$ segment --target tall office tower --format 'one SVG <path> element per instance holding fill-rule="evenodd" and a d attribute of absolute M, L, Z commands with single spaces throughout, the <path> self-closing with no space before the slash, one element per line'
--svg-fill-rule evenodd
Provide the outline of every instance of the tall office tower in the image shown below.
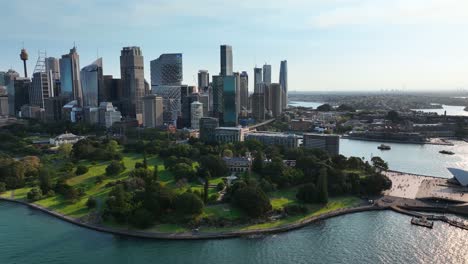
<path fill-rule="evenodd" d="M 21 51 L 20 55 L 20 59 L 23 61 L 24 71 L 24 77 L 27 78 L 28 76 L 27 72 L 27 68 L 26 61 L 28 60 L 28 56 L 29 57 L 27 52 L 26 49 L 23 48 Z"/>
<path fill-rule="evenodd" d="M 91 64 L 83 68 L 80 73 L 81 80 L 81 84 L 83 95 L 83 107 L 99 107 L 99 102 L 98 100 L 99 96 L 99 92 L 104 89 L 104 83 L 102 63 L 102 58 L 99 58 Z"/>
<path fill-rule="evenodd" d="M 145 95 L 149 95 L 151 92 L 150 85 L 146 80 L 145 78 L 144 85 L 144 93 Z"/>
<path fill-rule="evenodd" d="M 44 100 L 50 97 L 53 97 L 49 85 L 48 76 L 46 72 L 45 53 L 39 52 L 39 56 L 35 67 L 32 80 L 32 84 L 29 93 L 29 100 L 31 105 L 38 106 L 41 108 L 44 108 Z"/>
<path fill-rule="evenodd" d="M 122 113 L 126 116 L 137 119 L 140 125 L 142 122 L 142 99 L 145 95 L 144 64 L 142 53 L 140 47 L 124 47 L 121 51 L 120 61 L 121 77 L 123 88 L 123 95 L 124 99 Z"/>
<path fill-rule="evenodd" d="M 200 93 L 206 93 L 208 92 L 209 84 L 209 72 L 206 70 L 200 70 L 198 73 L 198 88 Z"/>
<path fill-rule="evenodd" d="M 6 76 L 6 72 L 0 71 L 0 86 L 6 86 L 5 81 Z"/>
<path fill-rule="evenodd" d="M 233 62 L 232 47 L 228 45 L 221 45 L 220 50 L 221 70 L 220 75 L 223 76 L 229 76 L 233 75 Z"/>
<path fill-rule="evenodd" d="M 210 102 L 208 93 L 201 93 L 203 94 L 199 94 L 199 102 L 202 103 L 203 107 L 203 116 L 208 116 L 210 111 L 210 106 L 209 104 Z"/>
<path fill-rule="evenodd" d="M 204 117 L 199 120 L 200 138 L 201 141 L 210 143 L 215 142 L 215 134 L 216 128 L 220 127 L 219 126 L 219 121 L 217 118 L 209 117 Z"/>
<path fill-rule="evenodd" d="M 235 76 L 213 76 L 213 80 L 212 84 L 213 88 L 213 116 L 219 119 L 220 124 L 223 126 L 237 126 L 238 120 L 238 115 L 236 103 L 236 89 L 237 89 Z"/>
<path fill-rule="evenodd" d="M 48 76 L 48 80 L 50 88 L 51 93 L 51 97 L 59 96 L 60 94 L 60 67 L 59 60 L 53 57 L 49 57 L 45 59 L 45 62 L 46 72 Z"/>
<path fill-rule="evenodd" d="M 182 53 L 177 53 L 175 54 L 163 54 L 157 59 L 150 61 L 151 79 L 151 87 L 164 85 L 173 86 L 181 85 L 183 80 L 183 68 Z"/>
<path fill-rule="evenodd" d="M 190 93 L 182 97 L 182 106 L 181 115 L 180 128 L 188 128 L 192 127 L 191 120 L 192 115 L 191 112 L 191 106 L 193 102 L 195 102 L 199 101 L 199 94 L 194 93 Z"/>
<path fill-rule="evenodd" d="M 271 109 L 273 117 L 277 118 L 281 115 L 282 111 L 282 92 L 281 85 L 277 83 L 273 83 L 270 85 L 271 105 Z"/>
<path fill-rule="evenodd" d="M 272 102 L 271 89 L 271 84 L 269 85 L 262 83 L 263 84 L 258 84 L 262 86 L 263 86 L 264 95 L 265 99 L 265 109 L 269 111 L 271 111 L 272 105 L 271 107 Z"/>
<path fill-rule="evenodd" d="M 303 144 L 304 148 L 314 148 L 321 149 L 328 152 L 330 155 L 335 156 L 339 155 L 340 139 L 341 138 L 337 135 L 317 134 L 309 134 L 307 133 L 303 135 Z"/>
<path fill-rule="evenodd" d="M 279 84 L 281 85 L 282 93 L 282 108 L 285 109 L 287 108 L 288 102 L 288 76 L 287 61 L 285 60 L 283 61 L 281 61 L 280 70 Z"/>
<path fill-rule="evenodd" d="M 163 115 L 163 98 L 155 95 L 148 95 L 143 98 L 143 126 L 149 128 L 153 128 L 161 126 L 164 124 Z"/>
<path fill-rule="evenodd" d="M 204 116 L 203 113 L 203 104 L 198 101 L 194 101 L 196 102 L 192 102 L 191 107 L 191 127 L 194 129 L 199 129 L 200 125 L 199 126 L 200 119 Z"/>
<path fill-rule="evenodd" d="M 213 76 L 212 79 L 212 90 L 213 106 L 212 110 L 213 112 L 213 116 L 219 119 L 222 119 L 223 113 L 223 87 L 223 77 L 221 76 Z"/>
<path fill-rule="evenodd" d="M 103 75 L 103 89 L 98 90 L 98 101 L 101 102 L 115 102 L 119 101 L 122 97 L 122 89 L 121 80 L 117 78 L 113 78 L 113 76 L 111 75 Z"/>
<path fill-rule="evenodd" d="M 257 122 L 265 119 L 265 106 L 264 101 L 265 99 L 264 94 L 255 92 L 251 97 L 252 103 L 252 108 L 251 106 L 252 112 L 252 116 Z"/>
<path fill-rule="evenodd" d="M 157 95 L 163 98 L 164 108 L 164 122 L 170 124 L 175 124 L 182 111 L 182 98 L 192 93 L 193 91 L 193 87 L 184 85 L 182 86 L 157 86 L 152 88 L 152 93 Z"/>
<path fill-rule="evenodd" d="M 240 109 L 243 110 L 248 110 L 249 108 L 248 99 L 249 95 L 248 86 L 248 76 L 247 72 L 243 71 L 240 75 Z"/>
<path fill-rule="evenodd" d="M 67 98 L 62 97 L 58 96 L 60 97 L 51 97 L 44 100 L 45 116 L 46 123 L 47 122 L 54 122 L 61 121 L 63 118 L 62 113 L 62 109 L 64 105 L 68 103 L 66 99 Z"/>
<path fill-rule="evenodd" d="M 238 114 L 236 102 L 237 102 L 236 89 L 237 89 L 236 80 L 236 76 L 223 76 L 223 112 L 222 125 L 229 127 L 234 127 L 238 125 Z"/>
<path fill-rule="evenodd" d="M 79 56 L 76 50 L 76 47 L 72 47 L 69 54 L 62 55 L 62 57 L 60 60 L 60 76 L 61 94 L 67 97 L 71 100 L 76 100 L 81 107 L 82 101 L 82 92 L 81 88 L 80 75 Z"/>
<path fill-rule="evenodd" d="M 235 97 L 236 111 L 239 114 L 241 112 L 241 108 L 240 97 L 241 96 L 240 87 L 241 83 L 240 82 L 240 74 L 237 72 L 235 72 L 234 75 L 236 83 Z"/>
<path fill-rule="evenodd" d="M 263 83 L 262 68 L 259 68 L 255 67 L 254 70 L 254 86 L 255 86 L 260 83 Z"/>
<path fill-rule="evenodd" d="M 17 116 L 21 110 L 21 106 L 29 104 L 29 92 L 31 84 L 31 80 L 28 78 L 23 78 L 19 77 L 19 73 L 15 71 L 10 69 L 9 71 L 5 73 L 4 79 L 4 83 L 7 89 L 8 97 L 9 116 Z"/>
<path fill-rule="evenodd" d="M 272 70 L 271 69 L 271 65 L 266 64 L 264 65 L 263 66 L 263 81 L 265 84 L 270 85 L 271 83 L 271 74 Z"/>

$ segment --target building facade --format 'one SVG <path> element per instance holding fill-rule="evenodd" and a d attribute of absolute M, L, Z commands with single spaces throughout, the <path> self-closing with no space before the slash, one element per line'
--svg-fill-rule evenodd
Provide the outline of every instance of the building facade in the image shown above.
<path fill-rule="evenodd" d="M 83 68 L 80 73 L 81 84 L 83 95 L 83 107 L 99 107 L 99 91 L 104 89 L 104 84 L 102 62 L 102 58 L 98 59 L 91 64 Z"/>
<path fill-rule="evenodd" d="M 255 88 L 257 84 L 263 83 L 263 79 L 262 68 L 259 68 L 255 67 L 254 70 L 254 86 Z"/>
<path fill-rule="evenodd" d="M 223 76 L 223 112 L 222 125 L 224 126 L 233 127 L 237 126 L 238 122 L 238 117 L 237 98 L 236 93 L 237 89 L 236 78 L 235 76 Z"/>
<path fill-rule="evenodd" d="M 121 51 L 120 61 L 121 77 L 123 92 L 124 103 L 122 104 L 124 108 L 122 110 L 124 115 L 132 118 L 136 118 L 140 125 L 142 122 L 143 105 L 142 100 L 145 95 L 144 65 L 143 56 L 140 47 L 124 47 Z"/>
<path fill-rule="evenodd" d="M 214 143 L 216 139 L 215 134 L 216 136 L 216 130 L 219 126 L 219 121 L 217 118 L 209 117 L 201 117 L 199 121 L 199 128 L 200 140 L 207 143 Z"/>
<path fill-rule="evenodd" d="M 279 84 L 280 84 L 282 91 L 282 102 L 281 100 L 282 109 L 286 109 L 288 104 L 288 72 L 287 61 L 285 60 L 283 61 L 281 61 L 280 70 Z"/>
<path fill-rule="evenodd" d="M 51 97 L 51 93 L 48 81 L 48 78 L 47 73 L 43 72 L 37 72 L 33 73 L 32 83 L 30 87 L 29 94 L 29 103 L 32 105 L 39 106 L 40 108 L 44 108 L 44 100 L 50 97 Z"/>
<path fill-rule="evenodd" d="M 282 110 L 282 92 L 280 84 L 274 83 L 270 85 L 271 108 L 272 116 L 276 118 L 281 116 Z"/>
<path fill-rule="evenodd" d="M 191 127 L 194 129 L 199 129 L 200 127 L 200 120 L 203 116 L 203 104 L 198 101 L 196 101 L 191 103 Z"/>
<path fill-rule="evenodd" d="M 198 73 L 198 88 L 200 93 L 204 93 L 208 92 L 210 76 L 208 71 L 206 70 L 200 70 Z"/>
<path fill-rule="evenodd" d="M 240 109 L 243 110 L 249 110 L 249 102 L 248 104 L 249 98 L 248 100 L 249 96 L 248 83 L 249 85 L 248 75 L 246 71 L 243 71 L 240 75 Z"/>
<path fill-rule="evenodd" d="M 285 147 L 286 148 L 297 148 L 299 145 L 299 138 L 297 135 L 293 134 L 278 133 L 268 132 L 259 132 L 255 133 L 249 133 L 245 135 L 245 140 L 253 139 L 257 140 L 261 142 L 266 145 L 280 145 Z"/>
<path fill-rule="evenodd" d="M 231 143 L 240 142 L 244 141 L 244 131 L 242 128 L 238 127 L 219 127 L 215 129 L 215 141 L 219 143 Z"/>
<path fill-rule="evenodd" d="M 318 134 L 304 134 L 303 137 L 303 146 L 306 148 L 314 148 L 321 149 L 327 152 L 332 156 L 339 155 L 339 153 L 340 139 L 338 135 Z"/>
<path fill-rule="evenodd" d="M 221 68 L 220 75 L 223 76 L 229 76 L 233 75 L 233 60 L 232 47 L 228 45 L 222 45 L 220 48 L 220 60 Z"/>
<path fill-rule="evenodd" d="M 263 81 L 266 85 L 270 85 L 272 82 L 271 78 L 272 72 L 272 70 L 271 65 L 266 64 L 264 65 L 263 66 Z"/>
<path fill-rule="evenodd" d="M 60 66 L 60 90 L 61 95 L 69 98 L 69 100 L 76 100 L 81 107 L 82 103 L 82 93 L 80 77 L 80 71 L 79 56 L 75 46 L 70 51 L 70 53 L 62 56 L 59 62 Z"/>
<path fill-rule="evenodd" d="M 151 80 L 151 87 L 164 85 L 167 86 L 177 86 L 182 84 L 183 78 L 183 62 L 181 53 L 177 53 L 173 54 L 162 54 L 159 58 L 154 60 L 150 62 Z"/>
<path fill-rule="evenodd" d="M 143 114 L 143 126 L 149 128 L 153 128 L 162 126 L 164 124 L 163 113 L 163 98 L 155 95 L 148 95 L 143 98 L 143 103 L 144 107 Z"/>

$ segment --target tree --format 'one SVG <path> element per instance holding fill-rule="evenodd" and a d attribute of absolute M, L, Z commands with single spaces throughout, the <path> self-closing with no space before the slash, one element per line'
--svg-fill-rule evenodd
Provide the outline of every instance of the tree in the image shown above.
<path fill-rule="evenodd" d="M 339 111 L 355 112 L 356 110 L 351 106 L 346 104 L 342 104 L 336 109 Z"/>
<path fill-rule="evenodd" d="M 204 188 L 203 198 L 205 205 L 208 201 L 209 185 L 209 181 L 211 177 L 210 173 L 208 172 L 207 171 L 205 175 L 204 179 L 205 177 Z"/>
<path fill-rule="evenodd" d="M 130 223 L 134 226 L 142 229 L 150 227 L 153 223 L 154 219 L 154 215 L 148 210 L 145 208 L 137 208 L 132 214 L 130 218 Z"/>
<path fill-rule="evenodd" d="M 89 170 L 87 166 L 82 165 L 78 165 L 75 172 L 76 175 L 82 175 L 88 172 L 88 170 Z"/>
<path fill-rule="evenodd" d="M 184 163 L 179 163 L 174 166 L 171 171 L 173 172 L 174 176 L 176 179 L 180 179 L 185 178 L 191 180 L 195 175 L 195 171 L 192 166 L 188 165 Z"/>
<path fill-rule="evenodd" d="M 4 182 L 0 182 L 0 193 L 2 193 L 6 191 L 6 184 Z"/>
<path fill-rule="evenodd" d="M 143 162 L 143 166 L 146 170 L 148 168 L 148 164 L 147 159 L 146 152 L 143 153 L 144 157 Z"/>
<path fill-rule="evenodd" d="M 318 106 L 316 110 L 322 112 L 328 112 L 333 110 L 333 107 L 331 105 L 327 104 L 323 104 L 323 105 Z"/>
<path fill-rule="evenodd" d="M 269 199 L 266 195 L 261 189 L 250 186 L 242 187 L 237 189 L 234 193 L 233 201 L 235 205 L 244 211 L 248 216 L 255 218 L 263 216 L 268 212 L 271 211 L 272 207 Z"/>
<path fill-rule="evenodd" d="M 39 186 L 41 190 L 42 194 L 47 194 L 51 189 L 52 191 L 53 186 L 51 177 L 50 172 L 48 169 L 42 168 L 39 172 Z"/>
<path fill-rule="evenodd" d="M 158 165 L 156 165 L 154 166 L 153 175 L 153 179 L 155 182 L 159 180 L 158 169 Z"/>
<path fill-rule="evenodd" d="M 388 170 L 388 163 L 386 162 L 381 158 L 377 156 L 373 157 L 372 157 L 371 161 L 374 167 L 384 171 Z"/>
<path fill-rule="evenodd" d="M 392 110 L 387 113 L 387 119 L 393 122 L 394 123 L 398 122 L 400 119 L 398 112 L 394 110 Z"/>
<path fill-rule="evenodd" d="M 257 152 L 255 155 L 254 160 L 252 164 L 252 169 L 254 172 L 261 173 L 263 169 L 264 165 L 264 156 L 262 152 L 261 151 L 257 151 Z"/>
<path fill-rule="evenodd" d="M 106 175 L 111 176 L 116 175 L 120 173 L 125 170 L 125 167 L 123 162 L 115 161 L 114 159 L 106 168 Z"/>
<path fill-rule="evenodd" d="M 133 210 L 132 197 L 131 193 L 127 192 L 124 188 L 122 184 L 117 184 L 111 191 L 106 201 L 106 212 L 115 218 L 118 222 L 123 223 L 128 222 L 130 216 Z"/>
<path fill-rule="evenodd" d="M 301 201 L 305 203 L 313 203 L 317 202 L 318 198 L 317 200 L 318 195 L 316 186 L 312 183 L 308 183 L 300 187 L 297 194 L 296 193 L 296 198 Z"/>
<path fill-rule="evenodd" d="M 204 207 L 202 200 L 196 195 L 192 193 L 187 192 L 182 194 L 181 194 L 176 197 L 174 202 L 174 206 L 177 213 L 184 216 L 191 216 L 200 214 L 203 210 L 203 205 Z"/>
<path fill-rule="evenodd" d="M 225 149 L 223 152 L 223 157 L 225 157 L 232 158 L 233 156 L 233 152 L 229 149 Z"/>
<path fill-rule="evenodd" d="M 205 155 L 200 158 L 200 166 L 205 169 L 209 171 L 211 175 L 211 177 L 216 178 L 224 176 L 228 173 L 228 169 L 225 162 L 221 157 L 213 155 Z"/>
<path fill-rule="evenodd" d="M 317 188 L 317 201 L 321 203 L 327 203 L 328 201 L 328 191 L 327 176 L 327 172 L 326 168 L 321 168 L 319 174 Z"/>
<path fill-rule="evenodd" d="M 61 144 L 58 149 L 58 152 L 62 155 L 67 158 L 69 158 L 72 151 L 72 149 L 73 145 L 71 144 Z"/>

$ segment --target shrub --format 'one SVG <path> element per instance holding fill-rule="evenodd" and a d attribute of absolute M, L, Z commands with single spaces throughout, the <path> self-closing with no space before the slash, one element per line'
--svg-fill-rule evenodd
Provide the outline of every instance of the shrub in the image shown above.
<path fill-rule="evenodd" d="M 80 166 L 77 166 L 75 173 L 77 175 L 82 175 L 88 172 L 89 171 L 88 167 L 87 167 L 83 165 L 78 165 Z"/>
<path fill-rule="evenodd" d="M 131 216 L 130 219 L 131 224 L 139 228 L 147 228 L 151 226 L 154 220 L 154 215 L 148 210 L 144 208 L 140 208 L 136 210 L 135 210 Z"/>
<path fill-rule="evenodd" d="M 7 191 L 6 190 L 6 184 L 4 182 L 0 182 L 0 193 Z"/>
<path fill-rule="evenodd" d="M 93 197 L 89 197 L 86 203 L 86 206 L 90 209 L 95 208 L 97 205 L 97 200 Z"/>
<path fill-rule="evenodd" d="M 315 185 L 316 184 L 310 183 L 299 188 L 297 195 L 296 193 L 296 198 L 301 201 L 307 203 L 314 203 L 318 201 L 317 193 L 317 189 Z"/>
<path fill-rule="evenodd" d="M 306 206 L 302 205 L 293 204 L 289 205 L 286 205 L 284 208 L 285 213 L 291 216 L 300 215 L 306 214 L 308 210 Z"/>
<path fill-rule="evenodd" d="M 223 182 L 219 182 L 221 183 L 218 183 L 216 189 L 217 187 L 217 191 L 222 191 L 224 189 L 225 185 Z"/>
<path fill-rule="evenodd" d="M 27 193 L 27 197 L 28 201 L 33 202 L 42 199 L 42 193 L 41 189 L 37 188 L 33 188 Z"/>
<path fill-rule="evenodd" d="M 250 217 L 254 217 L 254 218 L 263 216 L 272 209 L 272 207 L 269 199 L 266 195 L 261 189 L 252 187 L 251 186 L 238 188 L 234 193 L 233 201 L 235 205 L 247 213 Z"/>

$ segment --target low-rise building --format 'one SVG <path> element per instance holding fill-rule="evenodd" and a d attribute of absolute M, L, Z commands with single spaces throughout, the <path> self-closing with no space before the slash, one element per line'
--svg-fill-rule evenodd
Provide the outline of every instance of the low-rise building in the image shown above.
<path fill-rule="evenodd" d="M 339 155 L 339 151 L 340 139 L 338 135 L 320 134 L 304 134 L 303 137 L 303 146 L 306 148 L 314 148 L 321 149 L 328 152 L 331 155 Z"/>
<path fill-rule="evenodd" d="M 229 143 L 240 142 L 244 141 L 244 129 L 243 129 L 239 127 L 219 127 L 215 129 L 215 140 L 216 142 L 225 143 Z"/>
<path fill-rule="evenodd" d="M 84 136 L 78 136 L 71 133 L 64 133 L 54 138 L 50 138 L 49 142 L 50 142 L 51 145 L 59 146 L 65 144 L 74 144 L 81 140 L 85 138 Z"/>
<path fill-rule="evenodd" d="M 226 165 L 231 173 L 239 173 L 248 172 L 251 170 L 252 162 L 251 158 L 247 157 L 234 157 L 230 158 L 228 157 L 224 157 L 223 160 L 225 161 Z"/>
<path fill-rule="evenodd" d="M 261 142 L 266 145 L 279 145 L 283 146 L 287 148 L 297 148 L 299 145 L 299 141 L 300 137 L 294 134 L 279 133 L 271 132 L 257 132 L 255 133 L 250 133 L 246 134 L 245 138 L 246 140 L 253 139 L 257 140 Z"/>

